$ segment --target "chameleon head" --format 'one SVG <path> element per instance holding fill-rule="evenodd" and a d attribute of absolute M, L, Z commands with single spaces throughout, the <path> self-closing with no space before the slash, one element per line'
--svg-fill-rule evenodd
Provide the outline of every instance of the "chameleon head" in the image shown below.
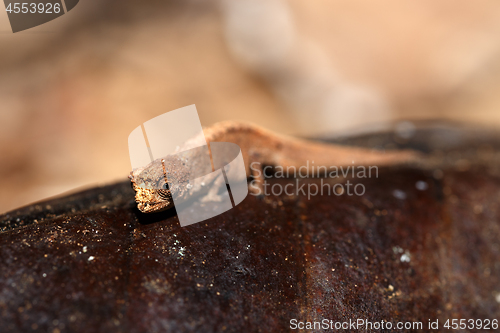
<path fill-rule="evenodd" d="M 139 210 L 144 213 L 151 213 L 164 211 L 174 206 L 172 196 L 162 167 L 155 161 L 146 167 L 137 169 L 131 172 L 129 176 L 135 193 L 135 199 Z"/>

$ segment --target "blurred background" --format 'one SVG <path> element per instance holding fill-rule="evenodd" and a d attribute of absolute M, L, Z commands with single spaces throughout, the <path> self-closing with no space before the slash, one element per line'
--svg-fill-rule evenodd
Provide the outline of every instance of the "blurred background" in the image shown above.
<path fill-rule="evenodd" d="M 377 2 L 354 0 L 219 0 L 134 1 L 130 0 L 82 0 L 70 13 L 36 28 L 13 34 L 5 10 L 0 11 L 0 213 L 66 191 L 125 179 L 131 169 L 126 138 L 134 128 L 157 115 L 195 103 L 204 127 L 225 119 L 249 121 L 282 133 L 306 136 L 353 134 L 390 128 L 403 120 L 446 119 L 493 128 L 500 126 L 500 2 L 455 0 L 429 1 L 382 0 Z"/>

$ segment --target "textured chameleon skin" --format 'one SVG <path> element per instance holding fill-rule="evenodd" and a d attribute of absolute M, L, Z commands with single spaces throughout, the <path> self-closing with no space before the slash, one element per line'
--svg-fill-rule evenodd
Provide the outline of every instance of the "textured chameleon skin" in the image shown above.
<path fill-rule="evenodd" d="M 306 166 L 311 168 L 313 163 L 316 168 L 321 165 L 328 166 L 368 165 L 383 166 L 417 161 L 419 154 L 410 150 L 388 151 L 380 151 L 364 148 L 342 146 L 311 141 L 280 135 L 251 124 L 230 121 L 216 124 L 185 143 L 179 150 L 189 150 L 200 145 L 200 139 L 205 138 L 207 143 L 214 142 L 232 142 L 239 146 L 243 155 L 247 176 L 257 177 L 257 186 L 263 183 L 262 172 L 256 173 L 250 167 L 254 161 L 261 166 L 275 166 L 300 168 Z M 169 156 L 158 159 L 143 167 L 132 171 L 129 177 L 136 194 L 137 207 L 141 212 L 148 213 L 160 212 L 173 207 L 172 191 L 176 191 L 176 197 L 181 197 L 185 195 L 206 195 L 207 188 L 196 188 L 188 194 L 182 187 L 162 188 L 162 184 L 171 179 L 176 183 L 189 180 L 190 176 L 201 166 L 202 155 L 210 152 L 194 149 L 181 159 L 175 156 Z"/>
<path fill-rule="evenodd" d="M 129 176 L 133 188 L 135 192 L 135 199 L 139 210 L 146 213 L 153 212 L 159 212 L 173 207 L 173 202 L 171 193 L 169 189 L 164 188 L 167 180 L 165 170 L 163 164 L 163 159 L 158 159 L 149 164 L 145 167 L 133 171 Z"/>

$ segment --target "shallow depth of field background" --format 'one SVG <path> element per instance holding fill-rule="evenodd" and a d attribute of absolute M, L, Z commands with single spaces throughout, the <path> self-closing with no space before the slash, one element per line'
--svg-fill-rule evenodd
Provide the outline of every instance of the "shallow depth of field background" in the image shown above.
<path fill-rule="evenodd" d="M 124 179 L 130 170 L 127 142 L 128 134 L 141 123 L 157 115 L 187 105 L 196 104 L 203 126 L 223 120 L 248 120 L 279 132 L 307 136 L 334 135 L 384 129 L 403 119 L 448 119 L 490 127 L 500 127 L 500 2 L 459 0 L 431 1 L 290 0 L 230 0 L 226 1 L 186 0 L 165 1 L 83 0 L 71 12 L 49 23 L 12 35 L 4 7 L 0 4 L 0 213 L 72 189 Z"/>

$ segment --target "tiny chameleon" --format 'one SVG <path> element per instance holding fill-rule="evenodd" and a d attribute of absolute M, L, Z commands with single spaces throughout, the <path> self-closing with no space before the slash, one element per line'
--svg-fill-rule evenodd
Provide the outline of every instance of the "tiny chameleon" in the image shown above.
<path fill-rule="evenodd" d="M 237 144 L 240 148 L 244 159 L 247 176 L 253 176 L 259 192 L 264 182 L 263 172 L 255 172 L 255 168 L 249 168 L 255 161 L 261 166 L 286 167 L 293 167 L 297 168 L 309 165 L 307 172 L 311 172 L 311 167 L 306 161 L 314 161 L 315 167 L 322 166 L 384 166 L 411 162 L 417 160 L 420 155 L 416 151 L 408 150 L 380 151 L 357 147 L 350 147 L 305 140 L 277 134 L 252 124 L 231 121 L 214 124 L 177 149 L 181 151 L 195 147 L 204 134 L 207 143 L 214 142 L 231 142 Z M 183 167 L 183 160 L 170 155 L 166 157 L 157 159 L 145 166 L 132 171 L 129 176 L 133 188 L 138 209 L 144 213 L 153 213 L 168 210 L 174 206 L 171 191 L 177 191 L 182 198 L 183 188 L 170 188 L 168 180 L 172 176 L 178 181 L 188 181 L 190 175 L 189 168 Z M 192 168 L 196 168 L 198 159 L 195 150 L 189 160 Z M 189 195 L 193 195 L 203 190 L 200 188 L 189 191 Z M 210 186 L 204 186 L 205 191 L 209 191 Z M 250 192 L 255 190 L 250 187 Z"/>

